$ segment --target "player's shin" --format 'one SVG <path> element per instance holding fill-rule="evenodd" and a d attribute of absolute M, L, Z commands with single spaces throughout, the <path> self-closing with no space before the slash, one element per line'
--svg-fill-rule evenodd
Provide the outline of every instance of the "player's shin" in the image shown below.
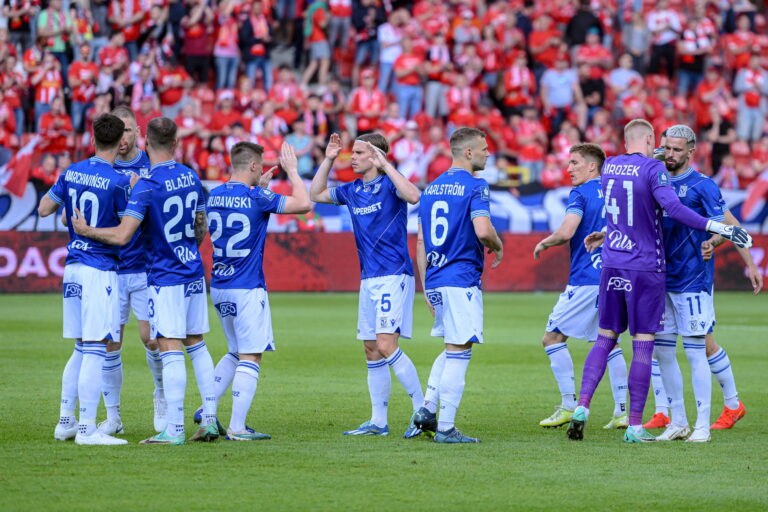
<path fill-rule="evenodd" d="M 75 343 L 73 352 L 66 364 L 62 376 L 62 386 L 60 408 L 60 422 L 70 423 L 74 423 L 76 420 L 75 416 L 77 407 L 78 391 L 78 382 L 83 356 L 83 343 L 79 341 Z"/>
<path fill-rule="evenodd" d="M 204 340 L 202 340 L 198 343 L 185 348 L 192 361 L 196 380 L 200 393 L 203 406 L 202 426 L 216 423 L 216 408 L 217 398 L 214 380 L 214 364 Z"/>
<path fill-rule="evenodd" d="M 737 409 L 739 405 L 739 400 L 734 378 L 729 358 L 724 349 L 721 348 L 708 359 L 709 366 L 713 375 L 718 382 L 722 389 L 724 397 L 724 403 L 727 408 L 732 409 Z"/>
<path fill-rule="evenodd" d="M 120 396 L 123 380 L 123 370 L 121 358 L 121 349 L 107 352 L 102 369 L 102 376 L 101 389 L 107 413 L 107 419 L 112 422 L 116 423 L 120 423 Z"/>
<path fill-rule="evenodd" d="M 438 419 L 438 431 L 443 432 L 451 430 L 454 426 L 456 413 L 461 401 L 465 385 L 465 378 L 468 365 L 471 358 L 471 349 L 460 351 L 450 351 L 446 350 L 445 365 L 439 387 L 440 391 L 440 411 Z"/>
<path fill-rule="evenodd" d="M 79 434 L 88 436 L 96 431 L 96 418 L 98 406 L 100 399 L 102 376 L 102 369 L 106 355 L 106 343 L 83 343 L 83 356 L 78 379 L 78 395 L 80 403 L 80 412 L 79 419 L 80 429 Z"/>
<path fill-rule="evenodd" d="M 699 337 L 683 337 L 683 343 L 685 352 L 691 367 L 692 386 L 697 406 L 697 417 L 695 429 L 709 429 L 710 421 L 712 382 L 709 366 L 706 356 L 704 336 Z"/>
<path fill-rule="evenodd" d="M 167 417 L 168 423 L 166 431 L 170 436 L 177 436 L 184 433 L 184 399 L 186 384 L 186 370 L 183 352 L 179 350 L 173 350 L 160 353 L 163 363 L 163 378 L 165 394 L 167 405 Z"/>
<path fill-rule="evenodd" d="M 647 398 L 648 390 L 650 386 L 651 366 L 651 362 L 654 345 L 653 340 L 633 340 L 633 357 L 630 367 L 628 383 L 629 387 L 630 403 L 629 424 L 638 432 L 642 427 L 642 415 Z"/>
<path fill-rule="evenodd" d="M 229 426 L 230 430 L 236 433 L 244 432 L 246 427 L 245 420 L 254 398 L 258 383 L 260 369 L 260 365 L 255 362 L 242 360 L 236 366 L 236 370 L 232 382 L 232 412 Z"/>
<path fill-rule="evenodd" d="M 436 413 L 439 401 L 440 391 L 440 383 L 444 371 L 446 360 L 446 351 L 442 351 L 437 357 L 433 363 L 428 380 L 426 391 L 424 398 L 424 407 L 431 413 Z"/>
<path fill-rule="evenodd" d="M 592 397 L 596 389 L 606 370 L 608 356 L 615 346 L 618 340 L 599 334 L 597 340 L 592 347 L 585 361 L 579 397 L 578 405 L 589 408 Z"/>
<path fill-rule="evenodd" d="M 612 392 L 615 404 L 613 414 L 614 418 L 620 416 L 626 413 L 626 405 L 628 384 L 627 381 L 627 366 L 624 358 L 622 349 L 618 346 L 610 352 L 607 360 L 607 364 Z"/>
<path fill-rule="evenodd" d="M 371 405 L 371 422 L 378 427 L 385 427 L 388 423 L 388 404 L 391 388 L 391 378 L 389 368 L 387 364 L 386 359 L 382 359 L 374 361 L 367 360 L 368 375 L 367 380 Z"/>
<path fill-rule="evenodd" d="M 545 351 L 550 360 L 550 365 L 558 386 L 562 399 L 561 407 L 568 411 L 573 411 L 576 405 L 575 394 L 575 384 L 573 362 L 569 351 L 565 342 L 545 346 Z"/>
<path fill-rule="evenodd" d="M 233 380 L 236 375 L 236 370 L 238 369 L 239 357 L 237 353 L 230 352 L 225 354 L 216 365 L 214 371 L 215 393 L 217 400 L 220 398 L 233 382 Z"/>
<path fill-rule="evenodd" d="M 661 376 L 661 372 L 658 360 L 654 359 L 652 361 L 652 371 L 651 376 L 652 388 L 654 393 L 655 407 L 655 412 L 656 414 L 660 413 L 669 416 L 669 403 L 665 387 Z"/>
<path fill-rule="evenodd" d="M 410 358 L 399 348 L 392 354 L 386 358 L 387 363 L 390 367 L 410 397 L 411 398 L 414 411 L 420 408 L 424 400 L 423 393 L 420 384 L 418 374 L 414 365 Z"/>
<path fill-rule="evenodd" d="M 152 374 L 156 392 L 162 394 L 163 390 L 163 386 L 162 373 L 163 365 L 159 350 L 158 348 L 153 349 L 145 348 L 146 353 L 145 354 L 147 364 Z"/>
<path fill-rule="evenodd" d="M 678 426 L 688 426 L 688 421 L 684 405 L 683 386 L 683 380 L 681 371 L 676 356 L 676 334 L 666 334 L 661 338 L 657 338 L 654 343 L 655 347 L 654 352 L 659 365 L 660 374 L 669 404 L 672 423 Z"/>

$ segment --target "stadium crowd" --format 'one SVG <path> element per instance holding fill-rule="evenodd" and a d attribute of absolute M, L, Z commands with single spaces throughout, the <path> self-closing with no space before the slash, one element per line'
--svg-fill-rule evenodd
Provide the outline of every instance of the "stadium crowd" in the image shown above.
<path fill-rule="evenodd" d="M 565 169 L 570 147 L 577 142 L 598 142 L 609 155 L 623 151 L 620 126 L 637 116 L 651 121 L 658 136 L 666 127 L 683 122 L 695 127 L 699 140 L 695 165 L 725 189 L 744 189 L 768 168 L 768 36 L 765 15 L 747 0 L 445 0 L 111 0 L 3 0 L 0 18 L 0 167 L 38 133 L 36 153 L 44 156 L 30 178 L 44 190 L 54 183 L 58 172 L 92 150 L 91 128 L 94 118 L 120 104 L 131 107 L 143 134 L 150 119 L 163 115 L 177 121 L 182 142 L 176 157 L 208 180 L 226 180 L 230 170 L 228 151 L 237 141 L 252 141 L 264 146 L 264 169 L 277 164 L 283 140 L 296 149 L 301 177 L 312 179 L 331 133 L 339 132 L 343 147 L 331 178 L 351 182 L 351 142 L 358 134 L 381 131 L 391 143 L 390 157 L 410 180 L 422 188 L 450 166 L 448 138 L 455 126 L 476 126 L 486 131 L 492 155 L 485 176 L 490 183 L 521 193 L 571 184 Z"/>

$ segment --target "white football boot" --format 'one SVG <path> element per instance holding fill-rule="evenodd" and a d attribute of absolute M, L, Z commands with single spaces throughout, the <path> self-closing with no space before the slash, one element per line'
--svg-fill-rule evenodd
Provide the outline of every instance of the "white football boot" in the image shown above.
<path fill-rule="evenodd" d="M 89 435 L 82 434 L 78 432 L 75 438 L 75 443 L 79 445 L 124 445 L 129 444 L 127 440 L 116 438 L 96 430 L 93 434 Z"/>
<path fill-rule="evenodd" d="M 691 431 L 688 425 L 684 426 L 680 426 L 673 424 L 668 425 L 663 433 L 656 437 L 656 441 L 663 441 L 682 440 L 686 438 L 690 435 Z"/>
<path fill-rule="evenodd" d="M 77 421 L 72 421 L 63 425 L 61 421 L 55 426 L 54 438 L 59 441 L 64 441 L 74 439 L 78 433 L 79 425 Z"/>
<path fill-rule="evenodd" d="M 686 442 L 701 442 L 699 443 L 708 442 L 711 440 L 710 432 L 710 428 L 696 428 L 690 436 L 686 440 Z"/>

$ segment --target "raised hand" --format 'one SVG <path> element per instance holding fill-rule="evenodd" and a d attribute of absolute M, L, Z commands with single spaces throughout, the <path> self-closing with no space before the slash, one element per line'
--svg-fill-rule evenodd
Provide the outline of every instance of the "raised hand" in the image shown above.
<path fill-rule="evenodd" d="M 298 161 L 294 149 L 288 143 L 284 142 L 281 148 L 281 152 L 279 160 L 280 167 L 281 167 L 289 174 L 298 174 Z"/>
<path fill-rule="evenodd" d="M 267 188 L 271 179 L 274 175 L 275 171 L 279 168 L 277 166 L 273 166 L 265 173 L 260 176 L 258 186 L 262 188 Z"/>
<path fill-rule="evenodd" d="M 342 148 L 341 141 L 339 134 L 334 133 L 331 134 L 329 142 L 326 148 L 325 153 L 326 158 L 331 160 L 335 160 L 338 156 Z"/>
<path fill-rule="evenodd" d="M 371 154 L 371 160 L 375 167 L 379 169 L 383 169 L 388 162 L 386 158 L 386 154 L 380 149 L 369 142 L 365 142 L 369 147 Z"/>

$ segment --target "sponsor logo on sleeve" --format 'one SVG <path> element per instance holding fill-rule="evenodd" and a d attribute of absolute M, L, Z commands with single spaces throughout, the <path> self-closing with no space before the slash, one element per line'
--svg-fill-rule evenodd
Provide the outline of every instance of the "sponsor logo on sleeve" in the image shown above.
<path fill-rule="evenodd" d="M 664 186 L 669 185 L 670 181 L 670 177 L 666 171 L 659 171 L 658 176 L 658 184 Z"/>
<path fill-rule="evenodd" d="M 237 307 L 235 303 L 229 302 L 223 302 L 215 305 L 215 307 L 219 313 L 222 318 L 230 316 L 237 317 Z"/>
<path fill-rule="evenodd" d="M 489 191 L 489 187 L 486 186 L 481 189 L 481 199 L 485 201 L 488 201 L 490 196 Z"/>

